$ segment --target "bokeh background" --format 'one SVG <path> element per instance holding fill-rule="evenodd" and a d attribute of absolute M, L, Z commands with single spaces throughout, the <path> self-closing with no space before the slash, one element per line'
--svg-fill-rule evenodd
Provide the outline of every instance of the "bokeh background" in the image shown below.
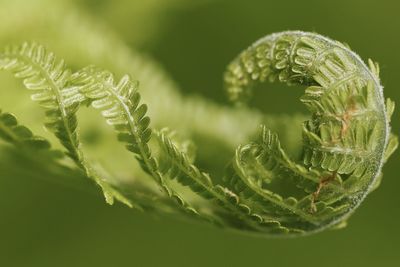
<path fill-rule="evenodd" d="M 269 239 L 248 236 L 221 230 L 205 225 L 185 222 L 169 217 L 158 217 L 133 211 L 121 205 L 107 206 L 100 195 L 96 196 L 37 179 L 15 175 L 0 175 L 0 266 L 224 266 L 400 266 L 400 192 L 399 165 L 400 154 L 396 153 L 384 168 L 384 179 L 379 189 L 371 194 L 352 217 L 347 228 L 337 231 L 328 231 L 304 238 L 290 239 Z M 387 0 L 373 1 L 360 0 L 312 1 L 243 1 L 221 0 L 212 1 L 154 0 L 117 1 L 75 0 L 77 6 L 105 23 L 132 47 L 151 55 L 162 64 L 182 89 L 182 94 L 196 94 L 226 105 L 222 89 L 222 73 L 227 63 L 243 49 L 257 39 L 272 32 L 287 30 L 297 30 L 314 31 L 340 41 L 344 41 L 364 59 L 370 57 L 380 63 L 382 83 L 385 87 L 385 95 L 400 103 L 399 79 L 400 47 L 400 2 Z M 297 98 L 302 94 L 295 88 L 269 86 L 270 90 L 263 91 L 254 103 L 259 109 L 275 113 L 291 113 L 302 108 Z M 393 117 L 393 129 L 398 134 L 400 127 L 398 108 Z"/>

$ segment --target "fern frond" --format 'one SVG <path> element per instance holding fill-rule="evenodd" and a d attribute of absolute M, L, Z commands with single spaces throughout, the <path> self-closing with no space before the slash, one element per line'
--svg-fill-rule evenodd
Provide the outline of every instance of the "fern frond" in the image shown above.
<path fill-rule="evenodd" d="M 225 75 L 225 86 L 231 100 L 245 102 L 251 96 L 253 87 L 260 82 L 277 80 L 290 84 L 306 85 L 305 94 L 301 99 L 311 112 L 311 118 L 304 122 L 302 146 L 296 145 L 296 157 L 286 152 L 277 135 L 263 125 L 259 139 L 249 143 L 243 141 L 254 133 L 253 124 L 261 122 L 262 118 L 254 113 L 238 109 L 234 112 L 193 101 L 184 102 L 172 89 L 156 95 L 158 100 L 150 103 L 158 103 L 166 113 L 159 115 L 167 123 L 173 121 L 171 114 L 176 113 L 179 127 L 194 140 L 200 137 L 210 146 L 220 141 L 232 148 L 232 143 L 241 142 L 222 179 L 211 179 L 209 173 L 218 173 L 214 170 L 205 173 L 190 147 L 179 141 L 167 130 L 160 131 L 153 135 L 147 105 L 142 103 L 137 83 L 127 75 L 116 81 L 113 73 L 91 66 L 73 74 L 50 53 L 46 53 L 42 47 L 34 44 L 8 49 L 0 55 L 0 68 L 12 70 L 16 76 L 24 79 L 24 83 L 28 89 L 35 90 L 32 98 L 40 103 L 46 110 L 46 127 L 58 137 L 66 150 L 66 154 L 91 178 L 102 187 L 109 202 L 114 198 L 130 203 L 118 190 L 112 191 L 84 156 L 82 152 L 78 134 L 76 112 L 84 104 L 89 104 L 100 111 L 106 122 L 114 128 L 119 140 L 132 152 L 145 172 L 144 177 L 150 176 L 165 195 L 160 198 L 177 211 L 230 228 L 270 235 L 302 235 L 341 225 L 369 193 L 379 185 L 383 164 L 398 146 L 397 138 L 390 134 L 390 117 L 394 109 L 394 104 L 390 99 L 385 102 L 379 79 L 379 66 L 371 61 L 369 67 L 354 53 L 347 46 L 316 34 L 290 31 L 271 35 L 260 40 L 243 52 L 229 65 Z M 22 129 L 11 115 L 0 114 L 0 135 L 9 142 L 19 144 L 34 138 L 33 134 L 18 130 Z M 177 103 L 165 105 L 167 97 Z M 211 130 L 201 130 L 207 123 Z M 196 116 L 192 119 L 189 111 L 194 111 Z M 243 130 L 243 135 L 232 133 Z M 129 55 L 126 51 L 118 55 Z M 149 94 L 155 94 L 153 88 Z"/>
<path fill-rule="evenodd" d="M 276 225 L 276 222 L 266 221 L 259 215 L 253 212 L 251 206 L 246 205 L 244 201 L 236 194 L 228 188 L 221 185 L 215 185 L 208 173 L 202 172 L 192 163 L 190 161 L 185 153 L 181 151 L 163 131 L 157 134 L 160 141 L 161 148 L 165 154 L 165 162 L 163 168 L 163 172 L 168 174 L 171 179 L 175 179 L 183 185 L 190 188 L 194 192 L 206 199 L 214 201 L 222 206 L 221 207 L 235 214 L 237 218 L 243 221 L 244 225 L 243 227 L 259 231 L 264 231 L 262 226 L 257 224 L 256 222 L 262 222 L 266 224 L 271 224 Z M 220 219 L 224 220 L 224 216 Z"/>
<path fill-rule="evenodd" d="M 271 217 L 279 218 L 282 224 L 289 227 L 298 224 L 301 220 L 304 227 L 311 227 L 320 223 L 327 217 L 345 212 L 347 206 L 340 205 L 340 209 L 337 207 L 330 206 L 341 199 L 345 194 L 343 189 L 340 185 L 341 181 L 339 177 L 335 177 L 335 180 L 325 187 L 323 194 L 317 199 L 313 199 L 313 193 L 321 180 L 321 173 L 310 171 L 294 163 L 286 156 L 281 148 L 276 134 L 273 134 L 264 127 L 262 131 L 261 143 L 254 143 L 244 146 L 239 147 L 236 153 L 234 162 L 234 166 L 237 176 L 230 179 L 230 182 L 235 184 L 235 187 L 243 190 L 242 194 L 246 194 L 246 199 L 250 198 L 257 202 L 259 206 L 263 208 L 265 215 Z M 247 187 L 251 188 L 251 191 L 245 189 Z M 292 187 L 288 184 L 292 182 Z M 285 190 L 280 190 L 280 188 L 285 188 Z"/>
<path fill-rule="evenodd" d="M 71 70 L 67 69 L 63 60 L 57 60 L 53 53 L 48 53 L 43 46 L 33 43 L 25 43 L 20 46 L 15 46 L 7 47 L 0 55 L 0 69 L 8 70 L 14 73 L 14 76 L 23 80 L 23 84 L 27 89 L 32 91 L 31 97 L 33 101 L 38 102 L 40 106 L 44 108 L 46 117 L 45 127 L 55 135 L 66 150 L 66 154 L 75 162 L 77 166 L 85 172 L 87 176 L 95 181 L 102 189 L 107 203 L 113 204 L 114 197 L 132 208 L 132 203 L 120 193 L 110 184 L 98 175 L 84 157 L 78 137 L 76 112 L 81 102 L 85 99 L 76 86 L 67 86 L 71 75 Z"/>
<path fill-rule="evenodd" d="M 51 147 L 50 142 L 43 138 L 38 136 L 35 136 L 30 129 L 20 124 L 19 123 L 14 115 L 10 113 L 5 113 L 0 110 L 0 138 L 12 144 L 21 148 L 25 148 L 28 147 L 34 149 L 47 149 Z"/>
<path fill-rule="evenodd" d="M 147 104 L 141 104 L 141 97 L 137 89 L 138 83 L 134 81 L 126 74 L 117 84 L 114 80 L 114 77 L 112 73 L 100 69 L 93 66 L 90 66 L 77 73 L 72 77 L 73 84 L 80 84 L 80 90 L 85 97 L 90 100 L 93 107 L 101 111 L 102 116 L 106 119 L 106 122 L 114 128 L 117 134 L 118 140 L 125 144 L 126 149 L 134 154 L 143 170 L 151 176 L 156 181 L 160 188 L 166 195 L 175 200 L 179 207 L 187 213 L 198 216 L 199 212 L 192 206 L 177 192 L 170 186 L 159 169 L 159 165 L 150 148 L 149 143 L 153 131 L 149 128 L 150 120 L 146 115 L 147 109 Z"/>
<path fill-rule="evenodd" d="M 256 144 L 241 147 L 237 153 L 235 167 L 241 182 L 253 189 L 252 195 L 271 202 L 279 189 L 271 181 L 279 180 L 280 174 L 294 179 L 298 174 L 300 178 L 296 181 L 292 180 L 297 187 L 302 188 L 301 192 L 295 191 L 303 200 L 290 197 L 292 203 L 306 202 L 312 214 L 310 218 L 319 224 L 333 224 L 336 219 L 349 213 L 357 206 L 379 179 L 380 169 L 385 159 L 385 154 L 389 154 L 396 146 L 393 138 L 389 139 L 389 128 L 388 124 L 393 108 L 392 102 L 387 100 L 387 113 L 383 99 L 382 88 L 379 82 L 379 66 L 371 61 L 369 69 L 359 57 L 346 46 L 316 34 L 292 31 L 270 35 L 260 40 L 246 50 L 230 64 L 225 75 L 226 88 L 231 100 L 244 102 L 251 96 L 254 85 L 261 82 L 278 80 L 289 84 L 300 84 L 309 86 L 302 100 L 312 113 L 312 118 L 303 124 L 303 163 L 308 169 L 297 163 L 293 163 L 283 153 L 276 136 L 268 135 L 271 139 L 267 146 Z M 292 219 L 303 217 L 292 207 L 285 207 L 292 212 Z M 283 201 L 285 197 L 276 197 L 275 201 Z M 288 192 L 290 187 L 286 184 L 283 188 Z M 314 228 L 311 224 L 302 227 Z M 352 201 L 358 199 L 357 205 Z M 230 181 L 236 183 L 238 179 Z M 314 185 L 314 192 L 310 191 Z"/>
<path fill-rule="evenodd" d="M 47 53 L 43 47 L 34 43 L 25 43 L 21 46 L 7 47 L 1 55 L 0 61 L 1 68 L 12 71 L 17 78 L 23 79 L 23 82 L 27 89 L 32 90 L 32 94 L 31 98 L 46 109 L 46 127 L 55 134 L 66 149 L 69 156 L 78 163 L 80 156 L 76 148 L 79 144 L 76 132 L 76 122 L 75 111 L 79 102 L 80 95 L 65 86 L 72 71 L 66 69 L 64 62 L 56 59 L 53 53 Z"/>

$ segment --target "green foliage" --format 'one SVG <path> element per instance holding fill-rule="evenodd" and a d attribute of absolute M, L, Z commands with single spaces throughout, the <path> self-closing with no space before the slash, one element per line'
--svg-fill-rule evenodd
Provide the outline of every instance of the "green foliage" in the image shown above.
<path fill-rule="evenodd" d="M 13 72 L 15 77 L 22 79 L 25 87 L 33 92 L 31 97 L 33 101 L 38 102 L 45 110 L 46 120 L 45 127 L 55 135 L 66 150 L 66 155 L 72 159 L 76 164 L 81 169 L 102 188 L 105 197 L 108 203 L 112 204 L 114 197 L 129 206 L 133 205 L 123 196 L 97 174 L 93 167 L 90 165 L 84 157 L 78 137 L 76 112 L 80 104 L 84 99 L 77 86 L 69 85 L 68 81 L 71 79 L 71 71 L 65 67 L 64 61 L 58 61 L 55 57 L 53 53 L 47 53 L 43 46 L 38 45 L 34 43 L 24 43 L 23 45 L 8 47 L 1 53 L 0 60 L 0 69 L 8 70 Z M 9 114 L 3 114 L 3 122 L 5 126 L 11 127 L 9 131 L 18 136 L 12 137 L 11 134 L 6 135 L 8 140 L 14 143 L 21 143 L 17 138 L 21 138 L 31 140 L 35 140 L 29 130 L 18 125 L 13 116 Z"/>
<path fill-rule="evenodd" d="M 242 52 L 228 67 L 225 76 L 225 86 L 230 99 L 243 104 L 252 97 L 252 89 L 258 82 L 275 81 L 308 86 L 301 100 L 311 112 L 311 118 L 302 124 L 303 138 L 301 144 L 293 150 L 297 153 L 287 153 L 277 134 L 263 125 L 259 136 L 254 139 L 255 125 L 263 122 L 263 116 L 244 107 L 236 109 L 220 107 L 202 100 L 193 98 L 184 99 L 179 95 L 160 69 L 148 59 L 136 56 L 112 35 L 107 36 L 100 28 L 93 31 L 89 19 L 86 25 L 80 28 L 72 22 L 65 22 L 56 29 L 71 30 L 87 42 L 75 44 L 82 57 L 109 67 L 111 71 L 92 66 L 73 72 L 40 45 L 33 43 L 7 47 L 0 55 L 0 69 L 9 70 L 32 92 L 32 99 L 45 110 L 45 128 L 56 136 L 65 153 L 51 149 L 51 141 L 37 136 L 25 126 L 20 125 L 11 113 L 0 112 L 0 137 L 29 155 L 43 150 L 56 155 L 51 163 L 78 169 L 101 188 L 108 203 L 112 204 L 115 199 L 131 207 L 161 213 L 175 213 L 185 217 L 207 221 L 222 227 L 268 235 L 303 235 L 340 226 L 369 193 L 380 184 L 383 164 L 398 147 L 397 137 L 390 133 L 389 121 L 394 109 L 394 102 L 389 99 L 385 103 L 379 79 L 379 66 L 370 60 L 368 68 L 358 56 L 344 45 L 313 33 L 285 32 L 269 35 Z M 132 181 L 114 182 L 119 178 L 108 180 L 106 172 L 95 159 L 89 160 L 84 152 L 82 139 L 79 134 L 77 115 L 87 105 L 99 111 L 108 125 L 112 126 L 119 142 L 133 155 L 141 169 L 135 167 Z M 113 73 L 129 72 L 137 76 L 144 86 L 140 92 L 138 82 L 126 74 L 117 82 Z M 63 43 L 69 36 L 61 35 L 56 46 L 67 53 L 74 54 Z M 106 151 L 112 163 L 121 160 L 127 165 L 135 163 Z M 69 56 L 77 67 L 85 61 L 75 55 Z M 222 155 L 214 163 L 215 150 Z M 280 118 L 271 118 L 270 125 L 276 123 Z M 176 128 L 176 132 L 165 129 L 165 127 Z M 234 151 L 233 146 L 240 143 L 239 147 Z"/>
<path fill-rule="evenodd" d="M 16 118 L 13 114 L 7 113 L 3 113 L 0 109 L 0 134 L 2 139 L 18 147 L 25 148 L 29 147 L 39 149 L 46 149 L 50 148 L 50 143 L 43 138 L 38 136 L 34 136 L 31 130 L 24 126 L 18 123 Z"/>

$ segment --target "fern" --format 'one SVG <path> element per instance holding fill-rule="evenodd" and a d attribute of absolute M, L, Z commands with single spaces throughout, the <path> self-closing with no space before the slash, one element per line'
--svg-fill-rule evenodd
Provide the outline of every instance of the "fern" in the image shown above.
<path fill-rule="evenodd" d="M 300 160 L 286 153 L 277 135 L 265 126 L 261 126 L 261 134 L 255 140 L 244 142 L 255 130 L 243 121 L 261 122 L 260 117 L 244 108 L 235 110 L 221 109 L 192 99 L 187 107 L 172 89 L 164 89 L 166 97 L 176 103 L 167 107 L 181 120 L 204 111 L 199 122 L 190 122 L 177 130 L 188 136 L 189 141 L 181 141 L 172 130 L 156 130 L 163 119 L 154 125 L 150 125 L 150 116 L 154 115 L 142 101 L 137 82 L 126 74 L 117 82 L 112 72 L 91 66 L 73 73 L 67 69 L 63 61 L 58 61 L 40 45 L 30 44 L 5 49 L 0 55 L 0 68 L 12 71 L 17 78 L 22 78 L 26 87 L 33 91 L 32 98 L 44 108 L 46 113 L 45 127 L 56 136 L 64 148 L 66 154 L 83 173 L 102 188 L 107 201 L 111 204 L 114 198 L 130 206 L 162 212 L 175 212 L 188 217 L 207 221 L 223 227 L 269 235 L 303 235 L 342 225 L 368 194 L 380 184 L 383 165 L 398 146 L 397 138 L 390 131 L 389 121 L 394 109 L 394 102 L 388 99 L 385 104 L 379 78 L 379 66 L 369 60 L 369 69 L 358 56 L 342 44 L 313 33 L 295 32 L 284 32 L 266 36 L 240 54 L 229 66 L 225 74 L 225 87 L 231 100 L 245 104 L 251 96 L 254 85 L 268 80 L 308 86 L 301 100 L 311 112 L 311 118 L 302 124 L 303 137 Z M 101 172 L 92 166 L 98 166 L 85 158 L 78 131 L 76 114 L 79 108 L 88 105 L 99 110 L 108 124 L 113 127 L 119 141 L 133 154 L 143 171 L 136 186 L 139 193 L 127 194 L 129 185 L 116 187 L 100 176 Z M 244 143 L 237 148 L 222 177 L 218 177 L 221 172 L 211 169 L 208 173 L 198 164 L 191 140 L 200 136 L 215 145 L 217 141 L 232 145 L 233 141 Z M 13 115 L 0 112 L 0 137 L 18 147 L 50 150 L 50 142 L 33 134 L 29 129 L 19 124 Z M 241 126 L 246 133 L 239 137 L 225 138 L 222 133 L 233 130 L 239 131 Z M 159 93 L 158 98 L 149 102 L 163 104 L 163 95 Z M 210 129 L 204 130 L 196 127 L 204 127 L 208 120 Z M 229 126 L 223 130 L 222 122 Z M 152 88 L 149 96 L 158 88 Z M 240 119 L 231 119 L 237 115 Z"/>
<path fill-rule="evenodd" d="M 46 118 L 45 127 L 55 135 L 66 150 L 66 154 L 75 162 L 78 167 L 85 171 L 86 175 L 97 183 L 102 189 L 107 202 L 112 204 L 114 197 L 129 206 L 133 205 L 123 196 L 97 174 L 93 167 L 89 165 L 83 154 L 79 140 L 77 130 L 77 123 L 76 112 L 80 104 L 84 99 L 75 86 L 67 86 L 72 72 L 65 67 L 64 61 L 58 61 L 55 57 L 53 53 L 47 53 L 43 46 L 38 45 L 34 43 L 25 43 L 20 46 L 7 47 L 0 57 L 0 69 L 8 70 L 13 72 L 15 77 L 22 79 L 25 87 L 33 92 L 31 99 L 37 102 L 45 109 Z M 24 128 L 13 126 L 13 132 Z"/>
<path fill-rule="evenodd" d="M 147 108 L 147 104 L 140 104 L 140 95 L 137 89 L 138 83 L 133 81 L 127 74 L 117 83 L 115 83 L 113 74 L 95 67 L 91 66 L 82 70 L 72 77 L 71 83 L 80 84 L 80 90 L 85 97 L 90 100 L 93 107 L 100 110 L 102 115 L 108 124 L 114 127 L 119 141 L 123 142 L 128 150 L 133 153 L 143 169 L 147 173 L 157 182 L 160 187 L 169 197 L 174 198 L 183 210 L 198 216 L 198 212 L 185 201 L 174 189 L 169 186 L 159 168 L 157 160 L 154 157 L 148 144 L 151 138 L 152 132 L 149 127 L 150 119 L 146 116 Z"/>
<path fill-rule="evenodd" d="M 0 110 L 0 135 L 2 139 L 18 147 L 24 148 L 41 149 L 46 149 L 50 148 L 50 144 L 47 140 L 43 138 L 38 136 L 34 136 L 34 135 L 30 129 L 20 124 L 19 123 L 14 115 L 10 113 L 5 113 Z"/>

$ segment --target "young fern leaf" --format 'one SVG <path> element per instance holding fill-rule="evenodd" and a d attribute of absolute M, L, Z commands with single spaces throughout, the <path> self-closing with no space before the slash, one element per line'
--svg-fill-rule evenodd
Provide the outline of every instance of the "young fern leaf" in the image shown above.
<path fill-rule="evenodd" d="M 379 82 L 379 66 L 370 60 L 370 70 L 358 56 L 346 46 L 317 34 L 294 31 L 271 34 L 260 40 L 243 52 L 229 66 L 225 76 L 226 88 L 231 100 L 245 102 L 252 94 L 251 88 L 259 82 L 279 80 L 288 84 L 300 84 L 309 86 L 301 100 L 312 113 L 311 118 L 303 124 L 303 166 L 288 159 L 283 152 L 275 135 L 267 134 L 269 140 L 266 145 L 254 144 L 240 148 L 236 157 L 236 168 L 243 183 L 247 183 L 261 199 L 274 202 L 273 197 L 278 193 L 292 192 L 298 196 L 286 198 L 277 196 L 274 204 L 286 210 L 281 221 L 283 225 L 292 225 L 297 219 L 299 227 L 308 232 L 315 232 L 337 224 L 351 213 L 377 184 L 383 164 L 398 145 L 396 139 L 390 136 L 389 118 L 394 106 L 390 99 L 385 107 L 382 88 Z M 278 209 L 274 208 L 267 211 L 268 216 L 277 216 Z M 290 181 L 301 191 L 293 189 L 286 182 Z M 292 203 L 290 208 L 281 203 Z M 285 188 L 285 192 L 279 192 L 280 188 Z"/>
<path fill-rule="evenodd" d="M 150 118 L 146 116 L 147 108 L 146 104 L 140 104 L 140 95 L 137 89 L 139 84 L 126 75 L 117 83 L 115 82 L 113 74 L 107 71 L 99 69 L 94 66 L 90 66 L 83 69 L 72 77 L 73 83 L 80 84 L 80 91 L 90 100 L 93 107 L 100 110 L 102 115 L 106 120 L 109 125 L 113 126 L 118 136 L 118 140 L 124 143 L 126 148 L 135 155 L 143 170 L 151 176 L 157 183 L 160 187 L 162 191 L 172 198 L 176 200 L 180 209 L 187 213 L 197 216 L 199 212 L 187 202 L 185 201 L 183 197 L 170 186 L 159 169 L 158 163 L 152 152 L 148 143 L 151 138 L 152 132 L 149 126 L 150 122 Z"/>
<path fill-rule="evenodd" d="M 182 138 L 177 136 L 177 133 L 166 128 L 165 128 L 160 131 L 156 132 L 155 136 L 160 147 L 157 158 L 158 168 L 163 177 L 166 184 L 172 184 L 172 180 L 177 180 L 178 169 L 175 166 L 171 159 L 170 155 L 163 149 L 162 149 L 165 138 L 174 143 L 174 144 L 179 151 L 184 154 L 188 162 L 193 163 L 196 157 L 194 144 L 188 140 Z M 197 217 L 201 219 L 209 222 L 218 226 L 224 226 L 224 222 L 218 218 L 209 215 L 203 212 L 197 207 L 188 202 L 182 195 L 178 194 L 175 189 L 174 194 L 181 204 L 186 209 L 197 215 Z"/>
<path fill-rule="evenodd" d="M 238 147 L 233 163 L 234 175 L 229 176 L 228 180 L 232 188 L 235 188 L 235 192 L 246 199 L 252 199 L 262 212 L 263 216 L 276 219 L 280 224 L 280 227 L 284 229 L 289 233 L 298 233 L 303 232 L 321 224 L 325 219 L 334 214 L 338 214 L 347 208 L 349 205 L 340 205 L 333 207 L 329 207 L 328 204 L 334 202 L 342 198 L 344 193 L 340 187 L 340 181 L 333 181 L 325 188 L 331 192 L 320 196 L 317 201 L 313 201 L 313 196 L 311 193 L 316 190 L 319 182 L 320 173 L 314 170 L 310 171 L 299 165 L 291 161 L 285 154 L 280 145 L 276 134 L 272 133 L 263 126 L 260 141 Z M 304 229 L 298 229 L 299 225 Z"/>
<path fill-rule="evenodd" d="M 7 142 L 12 144 L 22 149 L 27 148 L 35 149 L 40 150 L 45 149 L 49 149 L 51 145 L 47 140 L 41 137 L 34 135 L 30 129 L 18 123 L 17 119 L 13 114 L 9 113 L 5 113 L 0 110 L 0 138 Z"/>
<path fill-rule="evenodd" d="M 36 90 L 33 98 L 46 108 L 47 121 L 45 126 L 54 132 L 66 149 L 68 154 L 91 178 L 104 187 L 103 182 L 83 157 L 77 133 L 76 111 L 83 102 L 88 102 L 97 109 L 118 134 L 118 138 L 135 156 L 144 171 L 152 177 L 167 196 L 178 201 L 177 209 L 226 227 L 268 235 L 303 235 L 341 226 L 368 194 L 379 185 L 383 165 L 398 146 L 397 137 L 390 133 L 390 118 L 394 109 L 394 103 L 389 99 L 385 103 L 379 79 L 379 66 L 370 60 L 369 67 L 345 45 L 316 34 L 296 31 L 290 31 L 270 35 L 260 40 L 243 52 L 229 65 L 225 75 L 226 89 L 231 100 L 244 103 L 251 95 L 253 85 L 268 80 L 308 86 L 301 100 L 311 112 L 311 118 L 303 123 L 303 137 L 301 159 L 292 158 L 285 152 L 277 135 L 263 125 L 260 137 L 254 141 L 238 147 L 221 182 L 213 181 L 208 173 L 202 171 L 195 165 L 194 156 L 183 144 L 175 140 L 168 129 L 157 132 L 157 153 L 153 153 L 150 144 L 152 133 L 146 105 L 141 103 L 136 83 L 126 76 L 116 83 L 112 73 L 91 66 L 71 75 L 62 64 L 55 64 L 54 55 L 45 53 L 41 46 L 31 45 L 8 49 L 0 55 L 0 68 L 10 69 L 23 79 L 27 88 Z M 18 124 L 10 114 L 0 113 L 0 136 L 16 145 L 35 138 Z M 113 191 L 108 196 L 127 201 L 118 191 Z M 193 195 L 201 196 L 201 200 L 194 201 Z"/>
<path fill-rule="evenodd" d="M 165 130 L 158 133 L 158 137 L 161 148 L 165 156 L 166 164 L 165 162 L 163 172 L 168 174 L 171 179 L 175 179 L 183 185 L 188 187 L 194 192 L 206 199 L 214 201 L 224 209 L 224 212 L 233 213 L 234 217 L 242 221 L 244 225 L 242 227 L 249 230 L 264 232 L 263 226 L 259 222 L 265 223 L 260 215 L 253 212 L 250 206 L 246 205 L 233 191 L 221 185 L 214 185 L 209 174 L 202 172 L 189 160 L 187 155 L 179 149 L 167 135 L 166 136 Z M 218 216 L 216 211 L 215 216 L 225 224 L 229 225 L 231 223 L 226 213 Z"/>
<path fill-rule="evenodd" d="M 83 170 L 88 177 L 96 182 L 102 189 L 107 202 L 112 205 L 115 198 L 132 208 L 132 203 L 127 199 L 100 176 L 84 157 L 78 137 L 76 112 L 81 102 L 85 99 L 76 86 L 68 86 L 71 75 L 71 71 L 67 69 L 63 60 L 57 60 L 53 53 L 48 53 L 43 46 L 33 43 L 25 43 L 20 46 L 11 46 L 6 48 L 0 55 L 0 69 L 8 70 L 14 73 L 14 77 L 23 79 L 23 84 L 27 89 L 32 91 L 32 100 L 39 103 L 39 105 L 45 109 L 46 120 L 45 127 L 55 135 L 66 150 L 66 155 L 72 159 L 79 168 Z"/>

